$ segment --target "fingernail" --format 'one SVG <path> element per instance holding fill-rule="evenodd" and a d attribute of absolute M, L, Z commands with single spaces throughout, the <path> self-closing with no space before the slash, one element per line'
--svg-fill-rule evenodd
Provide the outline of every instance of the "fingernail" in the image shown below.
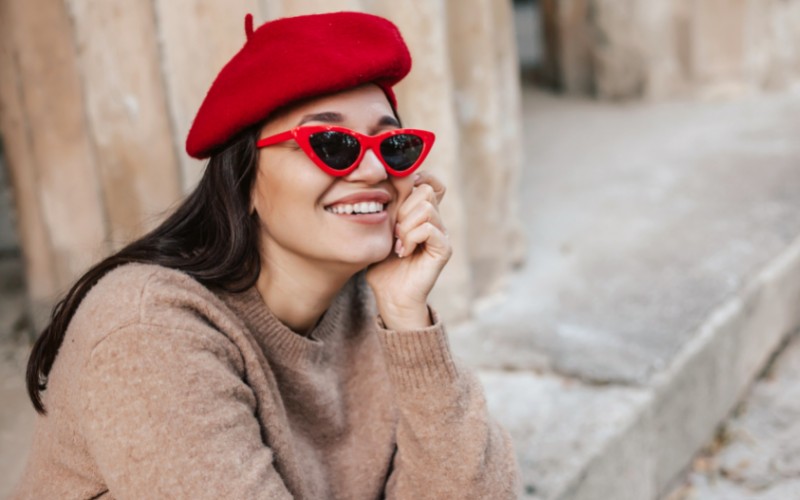
<path fill-rule="evenodd" d="M 415 173 L 413 176 L 413 180 L 415 183 L 419 181 L 421 179 L 421 175 L 419 173 Z"/>
<path fill-rule="evenodd" d="M 395 252 L 398 256 L 399 257 L 401 256 L 402 244 L 401 240 L 398 239 L 395 244 L 395 249 L 394 247 Z"/>

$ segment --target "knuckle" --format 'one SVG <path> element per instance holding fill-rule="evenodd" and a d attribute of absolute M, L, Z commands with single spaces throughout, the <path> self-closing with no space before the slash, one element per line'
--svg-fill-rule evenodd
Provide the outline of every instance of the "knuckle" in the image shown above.
<path fill-rule="evenodd" d="M 398 211 L 397 218 L 398 223 L 402 224 L 408 217 L 410 211 L 410 207 L 404 205 L 400 207 Z"/>
<path fill-rule="evenodd" d="M 426 183 L 421 185 L 420 184 L 419 189 L 427 196 L 428 196 L 435 193 L 435 191 L 433 187 L 429 184 Z"/>
<path fill-rule="evenodd" d="M 440 190 L 442 190 L 446 189 L 446 187 L 444 183 L 440 178 L 441 177 L 431 174 L 430 179 L 435 186 Z"/>

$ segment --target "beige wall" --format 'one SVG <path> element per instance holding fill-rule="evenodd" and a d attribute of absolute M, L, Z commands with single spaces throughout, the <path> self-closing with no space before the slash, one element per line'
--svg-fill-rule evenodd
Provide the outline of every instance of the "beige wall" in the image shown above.
<path fill-rule="evenodd" d="M 766 90 L 785 88 L 800 81 L 800 0 L 543 0 L 545 21 L 553 33 L 549 40 L 549 73 L 569 93 L 596 95 L 601 98 L 619 98 L 642 97 L 657 99 L 673 96 L 730 97 Z"/>
<path fill-rule="evenodd" d="M 439 139 L 425 167 L 445 180 L 449 191 L 441 209 L 455 247 L 454 255 L 439 282 L 431 300 L 450 322 L 466 318 L 475 299 L 499 289 L 511 266 L 523 256 L 514 189 L 520 166 L 519 92 L 510 1 L 504 0 L 315 0 L 153 0 L 145 3 L 116 0 L 2 0 L 0 10 L 0 124 L 18 211 L 20 238 L 37 323 L 61 292 L 90 264 L 158 222 L 165 211 L 196 184 L 204 165 L 186 156 L 183 146 L 192 118 L 216 72 L 244 43 L 243 17 L 253 12 L 257 23 L 280 16 L 347 9 L 368 11 L 386 16 L 399 26 L 412 50 L 413 72 L 397 89 L 404 123 L 436 130 Z"/>

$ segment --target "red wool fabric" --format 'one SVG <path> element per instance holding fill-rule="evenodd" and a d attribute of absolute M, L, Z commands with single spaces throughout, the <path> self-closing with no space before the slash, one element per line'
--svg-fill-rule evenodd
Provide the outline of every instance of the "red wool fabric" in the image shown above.
<path fill-rule="evenodd" d="M 411 56 L 396 26 L 384 18 L 360 12 L 338 12 L 285 18 L 267 22 L 253 32 L 251 15 L 245 19 L 247 40 L 244 46 L 220 71 L 200 107 L 187 137 L 186 150 L 190 156 L 200 159 L 208 157 L 245 128 L 263 121 L 274 111 L 283 106 L 309 97 L 320 96 L 371 82 L 380 85 L 392 103 L 396 105 L 392 87 L 411 70 Z"/>

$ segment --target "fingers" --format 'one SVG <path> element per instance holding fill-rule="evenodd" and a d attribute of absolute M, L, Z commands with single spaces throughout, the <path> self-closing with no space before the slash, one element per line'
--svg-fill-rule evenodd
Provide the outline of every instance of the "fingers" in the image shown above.
<path fill-rule="evenodd" d="M 396 250 L 404 250 L 402 254 L 407 255 L 413 252 L 417 245 L 410 240 L 408 235 L 416 228 L 427 223 L 433 224 L 441 232 L 446 234 L 439 212 L 429 201 L 424 201 L 415 207 L 413 212 L 396 225 L 395 231 L 398 241 Z"/>
<path fill-rule="evenodd" d="M 415 182 L 415 186 L 423 184 L 429 185 L 433 190 L 436 200 L 436 204 L 440 203 L 445 193 L 446 189 L 445 185 L 437 177 L 430 173 L 425 171 L 417 171 L 417 179 Z"/>
<path fill-rule="evenodd" d="M 429 221 L 423 224 L 412 229 L 406 236 L 404 245 L 399 248 L 398 256 L 401 257 L 412 254 L 416 248 L 424 243 L 426 251 L 439 260 L 447 261 L 453 252 L 447 236 L 442 230 Z M 406 244 L 408 248 L 406 251 Z"/>
<path fill-rule="evenodd" d="M 410 212 L 405 215 L 402 219 L 398 219 L 395 230 L 396 236 L 404 236 L 414 228 L 427 222 L 431 222 L 442 231 L 446 233 L 440 214 L 437 207 L 427 200 L 423 201 L 410 208 Z"/>
<path fill-rule="evenodd" d="M 417 246 L 420 242 L 413 239 L 410 235 L 419 228 L 427 224 L 432 225 L 437 231 L 446 237 L 447 233 L 439 213 L 437 207 L 427 200 L 424 200 L 413 208 L 411 213 L 409 214 L 396 225 L 395 233 L 398 238 L 395 249 L 399 256 L 409 255 L 414 252 Z"/>
<path fill-rule="evenodd" d="M 440 180 L 428 172 L 420 172 L 411 193 L 399 208 L 395 233 L 398 239 L 395 246 L 395 252 L 400 256 L 411 255 L 419 245 L 427 242 L 415 238 L 430 236 L 427 230 L 419 229 L 430 225 L 436 232 L 432 237 L 437 240 L 429 243 L 435 246 L 439 245 L 438 252 L 443 255 L 448 253 L 450 248 L 447 233 L 438 210 L 438 206 L 444 195 L 446 188 Z"/>
<path fill-rule="evenodd" d="M 415 185 L 410 194 L 399 208 L 398 215 L 398 220 L 402 220 L 408 216 L 411 211 L 420 203 L 426 200 L 433 205 L 438 207 L 439 204 L 444 195 L 446 188 L 436 177 L 428 173 L 423 173 L 417 181 L 415 181 Z"/>

